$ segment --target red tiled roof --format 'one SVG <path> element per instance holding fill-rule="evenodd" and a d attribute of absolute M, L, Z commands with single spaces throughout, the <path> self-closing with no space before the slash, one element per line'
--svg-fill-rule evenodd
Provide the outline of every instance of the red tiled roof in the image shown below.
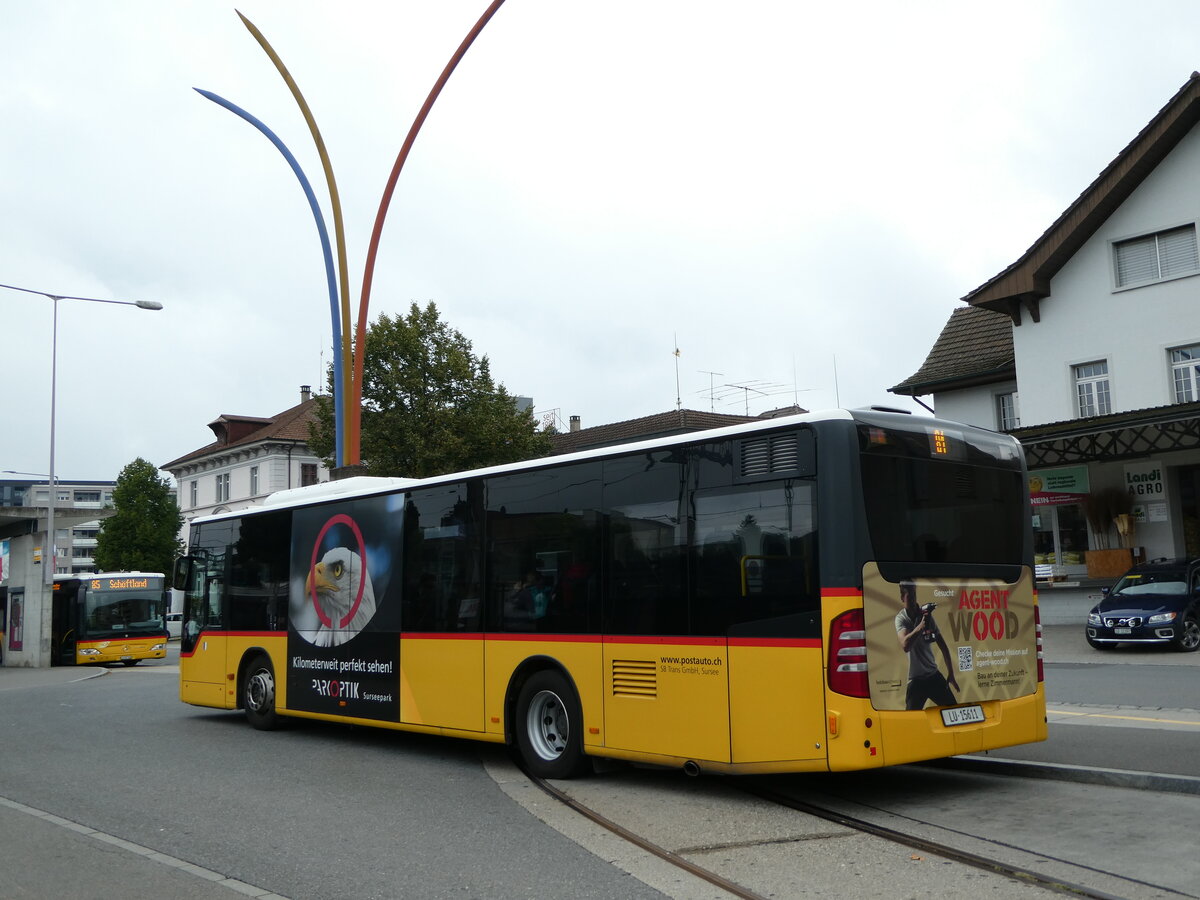
<path fill-rule="evenodd" d="M 240 435 L 237 439 L 225 442 L 218 440 L 161 466 L 165 470 L 170 470 L 193 460 L 236 447 L 275 440 L 299 442 L 308 442 L 310 426 L 315 420 L 317 398 L 313 397 L 271 418 L 262 418 L 222 414 L 213 424 L 234 425 L 246 427 L 261 423 L 259 427 L 248 431 L 240 428 L 231 430 Z"/>
<path fill-rule="evenodd" d="M 914 374 L 888 390 L 893 393 L 914 396 L 930 393 L 937 389 L 966 386 L 1014 379 L 1016 375 L 1012 331 L 1013 323 L 1007 315 L 984 308 L 967 306 L 955 309 L 919 370 Z"/>

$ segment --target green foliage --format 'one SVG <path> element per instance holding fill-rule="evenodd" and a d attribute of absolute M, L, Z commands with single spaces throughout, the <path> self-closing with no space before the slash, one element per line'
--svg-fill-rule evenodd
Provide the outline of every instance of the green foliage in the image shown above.
<path fill-rule="evenodd" d="M 171 496 L 169 480 L 160 477 L 154 465 L 139 457 L 124 467 L 117 480 L 113 493 L 114 515 L 101 521 L 95 554 L 96 566 L 103 571 L 139 571 L 171 573 L 174 558 L 184 552 L 178 536 L 183 520 L 179 507 Z"/>
<path fill-rule="evenodd" d="M 543 456 L 550 451 L 549 439 L 539 431 L 531 412 L 516 410 L 514 397 L 493 382 L 487 357 L 475 357 L 469 340 L 440 320 L 436 305 L 431 302 L 423 309 L 413 302 L 407 316 L 381 314 L 369 327 L 366 339 L 362 400 L 361 457 L 372 476 L 424 477 Z M 310 449 L 328 459 L 334 456 L 333 404 L 330 397 L 319 397 L 317 419 L 310 436 Z"/>

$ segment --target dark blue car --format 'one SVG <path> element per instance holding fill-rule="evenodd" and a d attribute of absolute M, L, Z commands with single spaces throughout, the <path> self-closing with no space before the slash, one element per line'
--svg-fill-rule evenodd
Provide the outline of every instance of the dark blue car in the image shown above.
<path fill-rule="evenodd" d="M 1200 649 L 1200 559 L 1162 559 L 1132 567 L 1105 595 L 1101 602 L 1089 612 L 1086 630 L 1087 641 L 1093 648 L 1103 650 L 1112 649 L 1120 643 L 1155 643 L 1170 644 L 1178 651 L 1189 652 Z"/>

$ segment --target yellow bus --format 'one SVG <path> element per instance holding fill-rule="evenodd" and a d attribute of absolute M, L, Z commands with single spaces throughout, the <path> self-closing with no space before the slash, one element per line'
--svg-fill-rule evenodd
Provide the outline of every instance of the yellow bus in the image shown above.
<path fill-rule="evenodd" d="M 1021 448 L 1010 436 L 944 421 L 872 409 L 801 415 L 419 480 L 355 478 L 274 494 L 260 508 L 193 520 L 188 555 L 177 562 L 174 585 L 184 592 L 180 696 L 186 704 L 244 711 L 252 726 L 270 729 L 285 715 L 507 743 L 529 772 L 546 778 L 577 775 L 597 756 L 723 773 L 856 770 L 1044 740 L 1046 718 L 1026 476 Z"/>
<path fill-rule="evenodd" d="M 116 663 L 132 666 L 144 659 L 160 659 L 165 658 L 168 638 L 165 616 L 168 599 L 166 576 L 162 573 L 128 572 L 101 573 L 73 575 L 55 575 L 53 584 L 52 621 L 53 665 L 82 665 Z"/>

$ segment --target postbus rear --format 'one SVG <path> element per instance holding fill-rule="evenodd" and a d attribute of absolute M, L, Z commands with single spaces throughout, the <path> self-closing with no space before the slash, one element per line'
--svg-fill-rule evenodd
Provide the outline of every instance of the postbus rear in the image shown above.
<path fill-rule="evenodd" d="M 824 605 L 828 623 L 826 697 L 830 769 L 844 770 L 903 763 L 1045 740 L 1046 723 L 1040 629 L 1033 576 L 1029 502 L 1021 446 L 1009 436 L 938 420 L 856 410 L 852 428 L 826 435 L 823 460 L 845 460 L 844 478 L 824 481 L 840 485 L 846 495 L 825 501 L 848 505 L 856 514 L 843 517 L 835 563 L 826 571 Z"/>

